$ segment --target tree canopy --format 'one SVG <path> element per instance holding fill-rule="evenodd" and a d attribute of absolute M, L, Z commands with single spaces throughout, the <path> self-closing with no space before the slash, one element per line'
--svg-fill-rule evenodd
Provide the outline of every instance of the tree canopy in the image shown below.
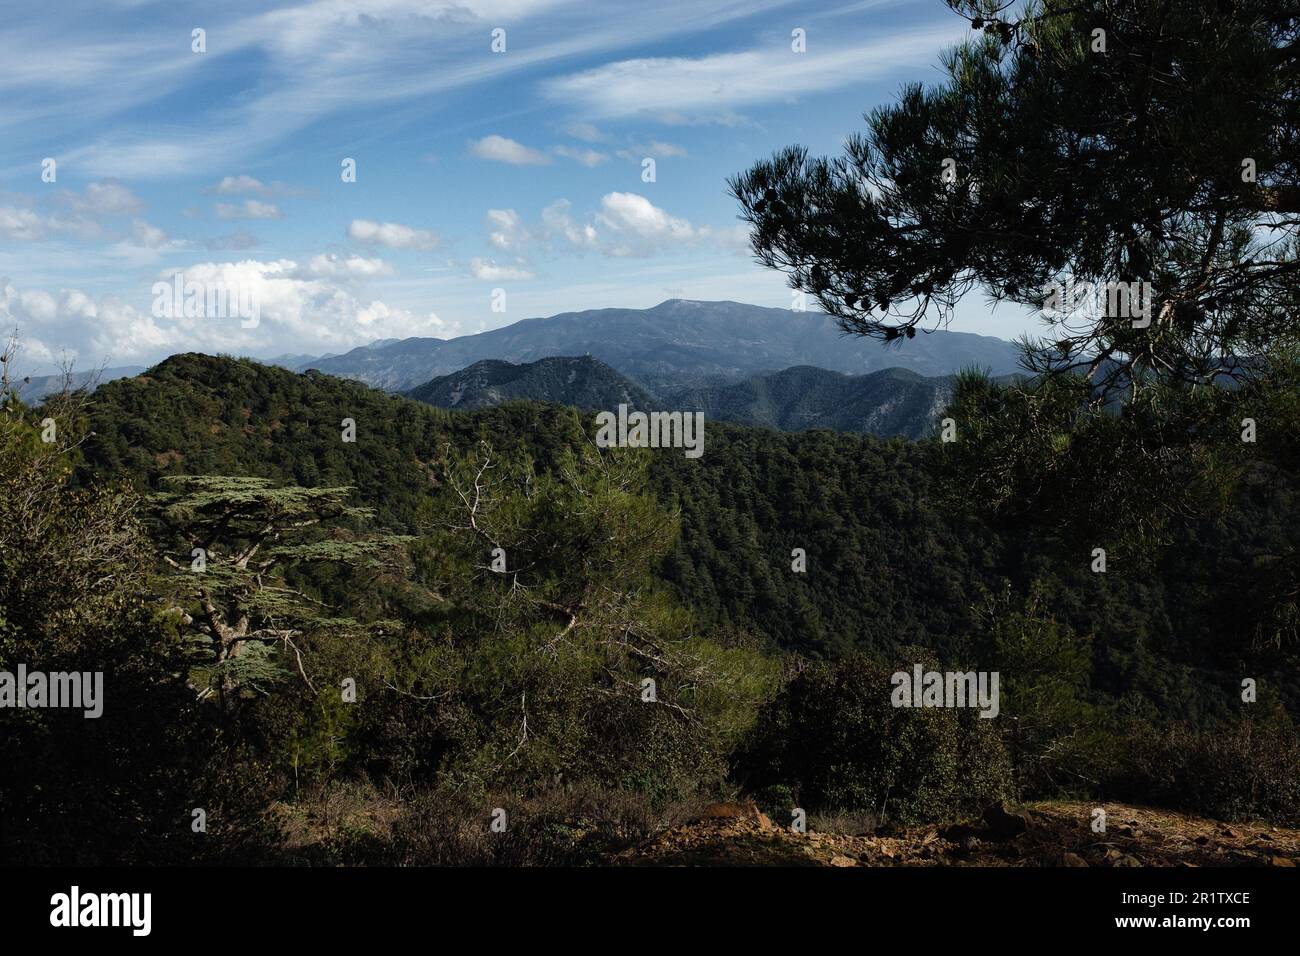
<path fill-rule="evenodd" d="M 865 132 L 849 137 L 843 157 L 814 159 L 802 146 L 787 148 L 731 180 L 760 261 L 788 272 L 791 285 L 812 295 L 849 331 L 893 341 L 941 326 L 960 297 L 980 288 L 993 300 L 1046 310 L 1049 327 L 1026 354 L 1031 370 L 1052 372 L 1082 370 L 1102 389 L 1139 386 L 1151 376 L 1192 383 L 1245 374 L 1272 341 L 1294 329 L 1292 310 L 1300 298 L 1296 240 L 1300 211 L 1300 9 L 1268 0 L 1034 0 L 1018 10 L 992 0 L 950 0 L 972 26 L 972 38 L 944 55 L 945 81 L 934 87 L 907 86 L 896 102 L 872 110 Z M 1149 321 L 1126 313 L 1123 297 L 1135 282 Z"/>

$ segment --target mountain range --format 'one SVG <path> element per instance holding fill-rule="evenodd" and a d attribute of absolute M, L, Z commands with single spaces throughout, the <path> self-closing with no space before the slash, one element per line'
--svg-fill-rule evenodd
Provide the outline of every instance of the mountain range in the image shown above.
<path fill-rule="evenodd" d="M 671 299 L 649 309 L 601 309 L 523 320 L 501 328 L 451 339 L 413 338 L 367 346 L 297 366 L 360 381 L 388 391 L 407 391 L 440 376 L 450 375 L 486 358 L 526 364 L 550 357 L 591 355 L 660 398 L 683 389 L 732 384 L 757 375 L 804 365 L 856 376 L 897 366 L 927 377 L 949 375 L 971 365 L 986 368 L 997 376 L 1017 369 L 1018 348 L 1005 340 L 970 333 L 938 331 L 886 346 L 874 341 L 845 335 L 825 313 L 769 308 L 727 301 L 711 302 Z"/>
<path fill-rule="evenodd" d="M 969 333 L 938 331 L 886 346 L 872 340 L 844 335 L 826 314 L 763 307 L 728 301 L 711 302 L 671 299 L 649 309 L 599 309 L 524 320 L 491 331 L 449 339 L 417 338 L 379 340 L 338 355 L 316 356 L 285 354 L 262 362 L 298 371 L 315 370 L 450 409 L 480 409 L 515 399 L 548 401 L 586 409 L 613 409 L 622 403 L 634 408 L 704 412 L 707 418 L 793 431 L 821 428 L 915 439 L 929 433 L 950 394 L 953 374 L 967 367 L 981 367 L 1000 377 L 1016 372 L 1019 352 L 1011 342 Z M 62 375 L 31 379 L 22 392 L 28 402 L 38 401 L 62 385 Z M 98 373 L 99 382 L 140 373 L 140 368 L 111 368 Z M 96 385 L 94 373 L 74 375 L 75 386 Z"/>
<path fill-rule="evenodd" d="M 526 364 L 516 364 L 494 359 L 481 361 L 453 374 L 437 377 L 406 393 L 409 397 L 443 408 L 470 409 L 494 406 L 513 399 L 529 399 L 554 402 L 588 410 L 615 409 L 620 403 L 644 410 L 653 409 L 658 404 L 645 390 L 603 363 L 588 356 L 549 358 Z"/>
<path fill-rule="evenodd" d="M 736 383 L 683 389 L 656 398 L 614 369 L 590 356 L 549 358 L 522 364 L 487 359 L 451 375 L 441 376 L 407 392 L 407 396 L 442 408 L 467 410 L 494 406 L 517 398 L 547 401 L 589 410 L 614 409 L 621 404 L 644 410 L 702 411 L 706 418 L 794 431 L 816 428 L 918 439 L 929 433 L 951 394 L 952 376 L 926 377 L 898 367 L 855 377 L 806 365 L 752 377 Z"/>

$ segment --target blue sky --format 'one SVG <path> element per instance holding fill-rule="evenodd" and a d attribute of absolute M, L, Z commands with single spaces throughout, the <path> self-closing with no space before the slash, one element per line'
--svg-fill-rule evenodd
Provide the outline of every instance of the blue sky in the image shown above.
<path fill-rule="evenodd" d="M 723 299 L 789 308 L 785 277 L 754 264 L 724 181 L 757 159 L 793 142 L 834 154 L 872 106 L 893 98 L 902 83 L 938 81 L 938 54 L 969 31 L 939 0 L 796 3 L 689 0 L 646 3 L 545 0 L 301 0 L 297 3 L 204 5 L 144 0 L 99 0 L 13 6 L 0 46 L 0 326 L 19 329 L 24 371 L 45 372 L 66 356 L 80 367 L 151 363 L 173 352 L 192 349 L 258 355 L 338 352 L 379 338 L 468 334 L 534 316 L 607 306 L 646 307 L 668 298 Z M 259 321 L 160 314 L 151 289 L 179 271 L 184 279 L 256 290 Z M 1010 337 L 1031 324 L 1009 309 L 991 317 L 984 302 L 963 303 L 953 327 Z M 343 182 L 341 163 L 356 162 L 356 182 Z M 796 28 L 806 35 L 806 53 L 791 50 Z M 193 30 L 203 29 L 206 52 L 194 52 Z M 504 30 L 504 52 L 491 49 L 496 29 Z M 494 290 L 504 290 L 504 311 L 493 311 Z M 642 178 L 645 159 L 654 160 L 654 182 Z M 55 181 L 42 179 L 53 158 Z"/>

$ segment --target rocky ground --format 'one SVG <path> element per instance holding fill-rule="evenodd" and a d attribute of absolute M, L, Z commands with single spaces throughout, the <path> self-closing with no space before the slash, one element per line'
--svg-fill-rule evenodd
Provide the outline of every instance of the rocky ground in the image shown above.
<path fill-rule="evenodd" d="M 802 834 L 775 824 L 751 804 L 730 803 L 710 805 L 697 821 L 665 831 L 642 845 L 618 854 L 613 861 L 619 865 L 792 866 L 1274 866 L 1295 867 L 1300 860 L 1300 831 L 1267 825 L 1228 824 L 1176 813 L 1106 804 L 1106 832 L 1092 832 L 1093 804 L 1052 802 L 1011 809 L 1001 805 L 988 808 L 981 819 L 946 827 L 887 828 L 870 835 L 855 836 L 811 831 Z"/>

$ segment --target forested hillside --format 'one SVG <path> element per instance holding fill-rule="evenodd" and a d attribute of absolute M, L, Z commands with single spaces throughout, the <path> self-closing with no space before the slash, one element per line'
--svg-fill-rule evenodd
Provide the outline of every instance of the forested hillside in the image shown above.
<path fill-rule="evenodd" d="M 1086 795 L 1193 809 L 1221 817 L 1299 818 L 1296 734 L 1281 702 L 1294 692 L 1294 648 L 1260 639 L 1272 578 L 1256 571 L 1261 554 L 1295 546 L 1294 492 L 1262 474 L 1220 524 L 1195 526 L 1159 561 L 1091 573 L 1088 557 L 1012 521 L 995 532 L 961 503 L 944 446 L 813 430 L 794 434 L 709 421 L 704 454 L 597 448 L 589 413 L 526 401 L 455 413 L 342 380 L 229 359 L 184 354 L 85 397 L 58 396 L 45 408 L 4 407 L 0 660 L 104 670 L 111 704 L 87 736 L 78 715 L 5 710 L 0 759 L 30 768 L 22 788 L 3 786 L 6 851 L 21 859 L 274 860 L 409 862 L 589 862 L 647 835 L 697 800 L 748 792 L 773 814 L 797 806 L 904 822 L 961 818 L 1000 798 Z M 1000 671 L 1004 681 L 1000 722 L 964 710 L 900 710 L 889 705 L 888 674 L 915 662 Z M 339 843 L 293 835 L 340 799 L 373 821 Z M 483 807 L 511 807 L 511 839 L 475 842 Z M 201 804 L 217 839 L 195 840 L 178 821 Z M 1239 702 L 1243 675 L 1258 683 L 1260 704 L 1245 712 Z M 94 799 L 64 783 L 89 773 Z M 57 423 L 54 443 L 39 439 L 46 417 Z M 55 590 L 44 587 L 50 567 L 64 568 Z"/>
<path fill-rule="evenodd" d="M 559 403 L 582 409 L 616 409 L 619 403 L 644 410 L 658 406 L 645 390 L 603 363 L 588 356 L 548 358 L 520 365 L 497 360 L 484 360 L 452 374 L 435 378 L 407 392 L 408 397 L 440 407 L 462 410 L 488 407 L 512 400 L 529 399 Z"/>
<path fill-rule="evenodd" d="M 1165 714 L 1195 717 L 1222 712 L 1238 667 L 1271 660 L 1251 643 L 1249 615 L 1236 601 L 1258 550 L 1297 538 L 1295 494 L 1284 486 L 1256 483 L 1227 524 L 1203 527 L 1169 550 L 1165 565 L 1091 573 L 1089 549 L 1067 554 L 1047 541 L 979 523 L 945 496 L 935 446 L 817 430 L 792 434 L 709 421 L 704 457 L 696 461 L 664 450 L 650 458 L 650 479 L 661 503 L 681 512 L 681 535 L 658 572 L 705 626 L 724 625 L 757 635 L 774 647 L 833 658 L 857 650 L 886 654 L 904 645 L 926 646 L 945 658 L 977 660 L 990 649 L 981 645 L 977 609 L 1008 582 L 1020 593 L 1041 579 L 1051 612 L 1094 639 L 1092 668 L 1097 689 L 1143 702 Z M 436 493 L 448 454 L 485 437 L 501 450 L 523 450 L 545 470 L 588 440 L 589 423 L 573 409 L 523 402 L 467 413 L 448 412 L 321 374 L 298 375 L 251 362 L 191 355 L 174 357 L 141 377 L 108 383 L 95 394 L 89 415 L 94 435 L 84 446 L 84 479 L 129 478 L 155 488 L 164 474 L 233 474 L 260 476 L 306 485 L 352 485 L 386 528 L 416 534 L 428 495 Z M 356 421 L 355 444 L 340 440 L 345 417 Z M 791 571 L 794 548 L 806 551 L 807 571 Z"/>

